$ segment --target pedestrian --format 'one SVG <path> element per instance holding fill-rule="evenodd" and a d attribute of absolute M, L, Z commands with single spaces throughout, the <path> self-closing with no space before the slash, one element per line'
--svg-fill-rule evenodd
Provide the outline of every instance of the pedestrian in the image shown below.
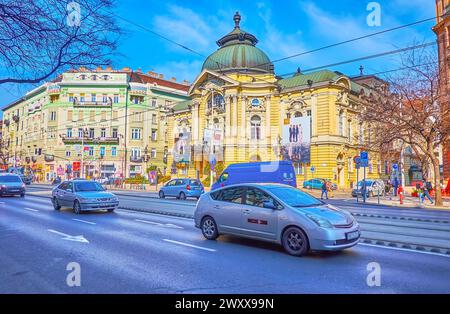
<path fill-rule="evenodd" d="M 332 183 L 330 180 L 326 180 L 327 191 L 327 195 L 328 193 L 330 194 L 330 198 L 333 198 L 333 194 Z"/>
<path fill-rule="evenodd" d="M 422 204 L 426 196 L 428 200 L 429 200 L 431 204 L 433 204 L 433 200 L 430 194 L 433 188 L 431 182 L 424 179 L 423 181 L 422 190 L 423 188 L 422 199 Z"/>
<path fill-rule="evenodd" d="M 393 183 L 393 195 L 396 196 L 397 196 L 397 190 L 399 185 L 399 181 L 397 177 L 395 177 Z"/>
<path fill-rule="evenodd" d="M 324 180 L 322 186 L 322 188 L 321 199 L 323 199 L 324 194 L 327 200 L 328 199 L 328 195 L 327 182 L 328 181 Z"/>

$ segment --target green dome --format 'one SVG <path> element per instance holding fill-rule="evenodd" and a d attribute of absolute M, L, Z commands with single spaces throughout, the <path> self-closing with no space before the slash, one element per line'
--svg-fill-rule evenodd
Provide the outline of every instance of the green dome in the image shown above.
<path fill-rule="evenodd" d="M 274 73 L 273 65 L 267 55 L 261 50 L 255 46 L 258 41 L 255 36 L 242 30 L 239 26 L 240 16 L 238 12 L 234 15 L 235 26 L 234 30 L 217 41 L 220 48 L 208 57 L 203 64 L 202 70 L 206 69 L 216 71 L 236 71 L 255 72 Z"/>

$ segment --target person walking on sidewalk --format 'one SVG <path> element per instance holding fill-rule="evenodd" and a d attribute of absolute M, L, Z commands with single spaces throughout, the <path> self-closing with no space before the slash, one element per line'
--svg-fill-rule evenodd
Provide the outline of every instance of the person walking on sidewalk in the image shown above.
<path fill-rule="evenodd" d="M 426 196 L 432 205 L 433 204 L 433 200 L 430 194 L 433 188 L 431 182 L 424 179 L 423 181 L 422 188 L 423 192 L 422 193 L 422 198 L 421 202 L 423 203 L 423 202 Z"/>
<path fill-rule="evenodd" d="M 325 193 L 326 199 L 328 199 L 328 195 L 327 182 L 328 181 L 324 180 L 322 185 L 322 189 L 321 198 L 322 200 Z"/>
<path fill-rule="evenodd" d="M 393 196 L 397 196 L 397 192 L 399 184 L 399 181 L 397 177 L 395 177 L 393 183 Z"/>

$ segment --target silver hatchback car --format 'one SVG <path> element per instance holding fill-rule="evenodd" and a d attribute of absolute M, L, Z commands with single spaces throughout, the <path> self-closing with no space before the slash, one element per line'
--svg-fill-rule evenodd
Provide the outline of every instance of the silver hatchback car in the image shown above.
<path fill-rule="evenodd" d="M 85 210 L 105 210 L 111 212 L 118 208 L 119 202 L 117 197 L 113 194 L 109 192 L 97 182 L 85 180 L 73 180 L 69 181 L 65 181 L 52 190 L 52 202 L 55 210 L 58 210 L 62 207 L 68 207 L 73 208 L 74 213 L 79 214 Z"/>
<path fill-rule="evenodd" d="M 279 243 L 291 255 L 300 256 L 304 255 L 310 250 L 340 250 L 352 247 L 358 243 L 360 236 L 360 228 L 357 222 L 349 212 L 324 203 L 309 194 L 287 185 L 254 183 L 248 184 L 231 185 L 202 195 L 197 204 L 194 217 L 196 227 L 200 228 L 205 238 L 212 240 L 216 239 L 220 234 L 229 234 L 258 239 Z"/>

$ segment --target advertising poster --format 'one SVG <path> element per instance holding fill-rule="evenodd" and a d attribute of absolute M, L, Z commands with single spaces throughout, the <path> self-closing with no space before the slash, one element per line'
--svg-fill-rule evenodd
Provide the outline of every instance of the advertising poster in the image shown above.
<path fill-rule="evenodd" d="M 181 132 L 176 135 L 174 143 L 173 153 L 174 161 L 178 163 L 179 162 L 190 162 L 191 154 L 190 144 L 191 138 L 191 133 L 185 129 L 184 128 Z"/>
<path fill-rule="evenodd" d="M 311 136 L 310 132 L 311 128 L 310 116 L 304 117 L 295 117 L 286 119 L 282 128 L 282 144 L 281 151 L 283 160 L 289 160 L 293 162 L 308 163 L 310 162 L 310 152 Z"/>

